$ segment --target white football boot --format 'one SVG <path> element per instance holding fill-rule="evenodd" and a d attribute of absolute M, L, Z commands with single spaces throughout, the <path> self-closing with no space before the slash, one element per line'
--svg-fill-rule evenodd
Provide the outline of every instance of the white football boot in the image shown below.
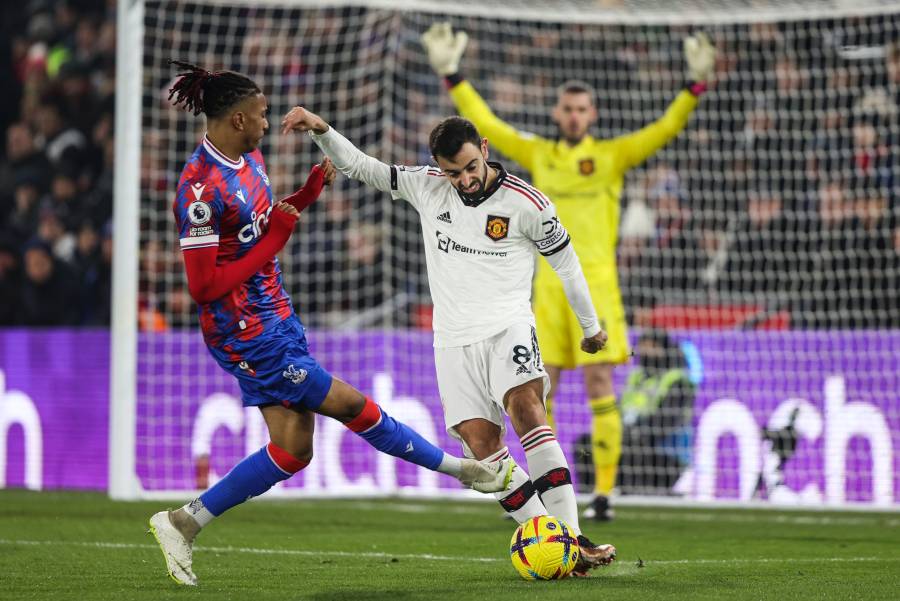
<path fill-rule="evenodd" d="M 463 458 L 461 472 L 459 479 L 464 485 L 482 493 L 489 493 L 505 491 L 509 488 L 516 463 L 510 458 L 489 464 L 470 458 Z"/>
<path fill-rule="evenodd" d="M 198 580 L 192 570 L 192 544 L 186 540 L 184 536 L 172 523 L 169 516 L 170 511 L 163 511 L 155 514 L 149 519 L 150 530 L 159 544 L 165 559 L 169 576 L 176 582 L 183 585 L 195 586 Z"/>

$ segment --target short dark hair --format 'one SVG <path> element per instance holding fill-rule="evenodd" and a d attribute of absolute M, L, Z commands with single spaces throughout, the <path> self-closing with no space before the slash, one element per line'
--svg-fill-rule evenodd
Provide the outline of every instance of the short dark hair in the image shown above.
<path fill-rule="evenodd" d="M 591 100 L 591 104 L 595 104 L 596 93 L 593 87 L 581 80 L 568 80 L 558 87 L 558 96 L 562 96 L 564 94 L 587 94 Z"/>
<path fill-rule="evenodd" d="M 184 108 L 191 111 L 196 115 L 203 111 L 208 118 L 216 118 L 221 116 L 231 107 L 244 99 L 261 93 L 260 88 L 248 77 L 233 71 L 220 71 L 212 72 L 189 63 L 178 61 L 169 62 L 187 71 L 182 72 L 169 92 L 169 101 L 175 95 L 174 106 L 183 104 Z"/>
<path fill-rule="evenodd" d="M 429 147 L 432 154 L 435 158 L 440 157 L 451 158 L 457 154 L 465 143 L 469 142 L 479 147 L 482 139 L 474 124 L 470 121 L 461 117 L 455 116 L 443 119 L 432 131 L 429 140 Z"/>

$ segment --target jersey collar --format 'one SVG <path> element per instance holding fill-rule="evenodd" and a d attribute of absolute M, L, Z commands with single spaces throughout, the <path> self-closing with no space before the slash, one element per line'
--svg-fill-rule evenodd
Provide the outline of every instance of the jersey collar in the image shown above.
<path fill-rule="evenodd" d="M 206 134 L 204 135 L 202 143 L 207 152 L 217 161 L 224 166 L 232 169 L 239 170 L 244 166 L 245 162 L 243 154 L 238 161 L 234 161 L 229 158 L 223 153 L 211 142 Z"/>
<path fill-rule="evenodd" d="M 493 183 L 479 196 L 474 198 L 463 194 L 457 188 L 456 192 L 465 206 L 474 208 L 480 205 L 496 192 L 500 187 L 507 176 L 507 172 L 501 163 L 488 161 L 487 164 L 498 172 L 497 176 Z"/>
<path fill-rule="evenodd" d="M 557 146 L 568 151 L 575 151 L 581 148 L 588 143 L 593 140 L 592 136 L 590 134 L 586 134 L 576 145 L 572 146 L 568 144 L 568 142 L 561 137 L 557 137 Z"/>

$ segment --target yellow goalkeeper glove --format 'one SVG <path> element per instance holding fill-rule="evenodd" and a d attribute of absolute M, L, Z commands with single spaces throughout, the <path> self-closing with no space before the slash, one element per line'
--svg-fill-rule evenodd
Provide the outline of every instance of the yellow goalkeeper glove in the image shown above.
<path fill-rule="evenodd" d="M 443 76 L 453 75 L 459 71 L 459 63 L 468 41 L 468 37 L 465 31 L 458 31 L 454 34 L 449 22 L 433 23 L 430 28 L 421 37 L 421 42 L 427 51 L 430 64 L 437 74 Z"/>
<path fill-rule="evenodd" d="M 684 43 L 684 52 L 691 80 L 694 82 L 708 82 L 713 72 L 716 56 L 716 50 L 705 33 L 699 31 L 696 35 L 685 38 Z"/>

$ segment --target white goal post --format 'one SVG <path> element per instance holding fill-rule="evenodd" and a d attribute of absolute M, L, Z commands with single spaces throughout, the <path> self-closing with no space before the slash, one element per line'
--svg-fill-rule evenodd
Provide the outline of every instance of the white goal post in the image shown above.
<path fill-rule="evenodd" d="M 282 138 L 276 129 L 282 115 L 294 104 L 309 105 L 368 153 L 392 164 L 426 164 L 428 131 L 440 118 L 456 111 L 437 76 L 432 73 L 418 38 L 431 23 L 445 19 L 471 36 L 461 69 L 497 115 L 521 130 L 553 139 L 557 132 L 550 116 L 558 85 L 573 78 L 595 87 L 600 117 L 592 135 L 610 139 L 656 120 L 687 82 L 680 43 L 695 30 L 706 30 L 719 50 L 715 79 L 684 131 L 646 163 L 628 173 L 621 196 L 618 271 L 634 346 L 641 331 L 665 331 L 693 392 L 686 431 L 658 437 L 634 405 L 626 413 L 626 451 L 620 471 L 621 502 L 707 503 L 900 510 L 900 136 L 900 0 L 691 0 L 676 4 L 639 0 L 517 0 L 502 3 L 395 0 L 121 0 L 118 4 L 112 346 L 108 493 L 115 499 L 185 497 L 220 478 L 236 461 L 265 442 L 264 424 L 255 410 L 241 408 L 237 384 L 209 358 L 186 287 L 170 205 L 179 173 L 203 132 L 203 119 L 173 108 L 166 98 L 176 72 L 169 59 L 243 72 L 259 84 L 268 98 L 272 128 L 261 146 L 276 197 L 299 186 L 320 154 L 305 137 Z M 280 259 L 287 287 L 319 361 L 450 452 L 460 450 L 444 431 L 430 347 L 430 302 L 416 213 L 408 205 L 341 178 L 307 213 Z M 450 480 L 378 455 L 335 423 L 318 420 L 314 463 L 271 493 L 286 496 L 469 496 Z M 557 432 L 584 495 L 590 494 L 590 415 L 579 373 L 567 371 L 555 396 Z M 640 358 L 616 369 L 616 391 L 641 392 L 629 378 Z M 503 165 L 524 178 L 529 174 L 500 155 Z"/>

